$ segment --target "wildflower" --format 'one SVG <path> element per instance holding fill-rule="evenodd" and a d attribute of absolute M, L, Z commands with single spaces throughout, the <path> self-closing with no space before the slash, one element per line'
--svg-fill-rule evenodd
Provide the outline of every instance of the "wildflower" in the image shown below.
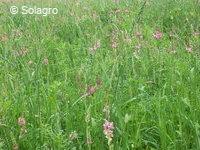
<path fill-rule="evenodd" d="M 19 37 L 23 34 L 22 33 L 20 30 L 16 29 L 12 31 L 12 34 L 14 38 Z"/>
<path fill-rule="evenodd" d="M 89 49 L 90 53 L 95 53 L 97 49 L 99 49 L 101 45 L 100 40 L 97 40 L 95 44 L 90 48 Z"/>
<path fill-rule="evenodd" d="M 14 144 L 13 146 L 13 150 L 19 150 L 19 148 L 18 144 Z"/>
<path fill-rule="evenodd" d="M 114 127 L 113 122 L 110 122 L 106 120 L 105 121 L 103 125 L 103 132 L 106 137 L 107 138 L 109 142 L 111 142 L 113 137 L 113 133 Z"/>
<path fill-rule="evenodd" d="M 0 41 L 2 42 L 4 42 L 8 41 L 8 36 L 5 34 L 0 36 Z"/>
<path fill-rule="evenodd" d="M 142 33 L 138 31 L 138 32 L 135 33 L 136 38 L 141 39 L 143 38 Z"/>
<path fill-rule="evenodd" d="M 96 91 L 97 90 L 95 86 L 88 86 L 86 94 L 88 96 L 93 95 Z"/>
<path fill-rule="evenodd" d="M 158 30 L 153 34 L 153 37 L 157 40 L 159 40 L 163 37 L 163 33 Z"/>
<path fill-rule="evenodd" d="M 191 46 L 187 46 L 186 49 L 187 51 L 191 53 L 193 51 Z"/>
<path fill-rule="evenodd" d="M 75 131 L 74 131 L 70 133 L 69 136 L 69 140 L 72 141 L 78 138 L 78 133 Z"/>
<path fill-rule="evenodd" d="M 118 39 L 117 31 L 115 30 L 113 30 L 111 34 L 111 46 L 114 50 L 115 49 L 118 47 L 117 39 Z"/>
<path fill-rule="evenodd" d="M 97 41 L 94 46 L 95 50 L 96 49 L 100 48 L 101 45 L 100 40 L 97 40 Z"/>
<path fill-rule="evenodd" d="M 120 13 L 122 11 L 119 9 L 115 9 L 114 12 L 116 14 Z"/>
<path fill-rule="evenodd" d="M 15 53 L 15 56 L 22 57 L 26 56 L 28 53 L 28 52 L 27 48 L 22 48 L 18 51 L 13 53 Z"/>
<path fill-rule="evenodd" d="M 19 117 L 18 120 L 18 125 L 21 126 L 25 126 L 26 125 L 26 121 L 24 117 Z"/>
<path fill-rule="evenodd" d="M 125 13 L 129 13 L 129 10 L 127 9 L 124 10 Z"/>
<path fill-rule="evenodd" d="M 131 42 L 131 38 L 127 35 L 124 40 L 126 43 L 130 44 Z"/>
<path fill-rule="evenodd" d="M 141 49 L 142 45 L 141 47 L 141 44 L 139 44 L 135 46 L 135 50 L 136 48 L 137 50 Z"/>
<path fill-rule="evenodd" d="M 43 60 L 43 64 L 48 65 L 49 63 L 48 58 L 44 58 Z"/>
<path fill-rule="evenodd" d="M 118 45 L 116 41 L 112 41 L 112 43 L 111 47 L 114 49 L 116 49 Z"/>

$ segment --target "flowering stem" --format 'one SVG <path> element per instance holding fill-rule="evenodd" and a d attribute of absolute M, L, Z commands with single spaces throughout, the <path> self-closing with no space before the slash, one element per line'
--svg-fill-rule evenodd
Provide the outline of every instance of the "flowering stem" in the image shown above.
<path fill-rule="evenodd" d="M 85 100 L 85 109 L 86 113 L 85 117 L 86 127 L 86 136 L 87 140 L 86 138 L 87 142 L 86 140 L 87 144 L 88 150 L 91 150 L 91 137 L 89 124 L 90 122 L 90 104 L 88 108 L 87 103 Z"/>

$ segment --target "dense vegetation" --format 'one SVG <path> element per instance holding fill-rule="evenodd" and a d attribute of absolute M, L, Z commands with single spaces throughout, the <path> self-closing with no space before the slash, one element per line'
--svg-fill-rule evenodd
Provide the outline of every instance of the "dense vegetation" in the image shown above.
<path fill-rule="evenodd" d="M 140 150 L 144 149 L 151 150 L 156 149 L 165 150 L 169 149 L 174 150 L 200 150 L 200 1 L 194 0 L 84 0 L 37 1 L 16 1 L 0 2 L 0 150 L 18 150 L 52 149 L 56 150 L 73 149 L 85 149 L 98 150 L 111 149 L 122 150 L 129 149 Z M 50 14 L 46 16 L 36 15 L 11 14 L 9 10 L 12 5 L 19 7 L 23 6 L 54 7 L 59 10 L 58 14 Z"/>

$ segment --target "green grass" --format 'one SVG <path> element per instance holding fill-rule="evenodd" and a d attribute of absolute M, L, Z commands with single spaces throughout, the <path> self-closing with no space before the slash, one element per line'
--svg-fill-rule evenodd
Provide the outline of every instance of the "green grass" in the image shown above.
<path fill-rule="evenodd" d="M 45 2 L 0 2 L 0 149 L 4 150 L 17 149 L 23 150 L 48 149 L 60 150 L 69 149 L 81 149 L 102 150 L 106 149 L 125 150 L 152 150 L 156 149 L 163 150 L 200 150 L 200 35 L 193 35 L 200 32 L 200 2 L 196 0 L 149 0 L 145 1 L 137 0 L 122 0 L 118 3 L 108 0 L 63 1 Z M 24 15 L 20 14 L 12 15 L 8 10 L 14 5 L 20 7 L 24 5 L 32 7 L 56 7 L 60 12 L 56 15 L 49 15 L 45 17 L 40 15 Z M 104 119 L 114 123 L 113 139 L 110 143 L 103 132 Z M 153 39 L 153 33 L 157 30 L 163 33 L 163 37 L 159 40 Z M 19 126 L 18 117 L 23 117 L 27 123 L 23 126 Z M 90 92 L 86 89 L 94 85 L 96 89 L 92 95 L 86 96 Z M 140 32 L 144 38 L 138 38 L 135 33 Z M 187 52 L 187 47 L 192 47 L 192 52 Z M 92 48 L 96 46 L 96 51 L 91 51 Z M 107 107 L 107 115 L 104 108 Z M 173 38 L 169 35 L 173 33 Z M 100 40 L 100 46 L 97 45 Z M 141 46 L 138 50 L 137 46 Z"/>

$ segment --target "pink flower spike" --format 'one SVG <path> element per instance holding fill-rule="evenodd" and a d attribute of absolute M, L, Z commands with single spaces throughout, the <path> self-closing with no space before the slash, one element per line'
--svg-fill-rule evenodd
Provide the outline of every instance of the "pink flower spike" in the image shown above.
<path fill-rule="evenodd" d="M 24 119 L 26 118 L 20 117 L 18 119 L 18 125 L 21 126 L 25 126 L 26 124 L 26 120 Z"/>
<path fill-rule="evenodd" d="M 93 95 L 96 91 L 97 90 L 95 86 L 88 86 L 87 89 L 86 95 L 88 96 Z"/>
<path fill-rule="evenodd" d="M 159 40 L 163 37 L 163 33 L 158 30 L 153 34 L 153 37 L 157 40 Z"/>
<path fill-rule="evenodd" d="M 113 122 L 110 122 L 106 120 L 105 121 L 103 125 L 103 132 L 108 140 L 111 141 L 113 137 L 113 133 L 114 127 Z"/>
<path fill-rule="evenodd" d="M 113 130 L 114 129 L 113 122 L 108 122 L 110 121 L 105 120 L 105 122 L 103 126 L 104 128 L 104 130 Z"/>

